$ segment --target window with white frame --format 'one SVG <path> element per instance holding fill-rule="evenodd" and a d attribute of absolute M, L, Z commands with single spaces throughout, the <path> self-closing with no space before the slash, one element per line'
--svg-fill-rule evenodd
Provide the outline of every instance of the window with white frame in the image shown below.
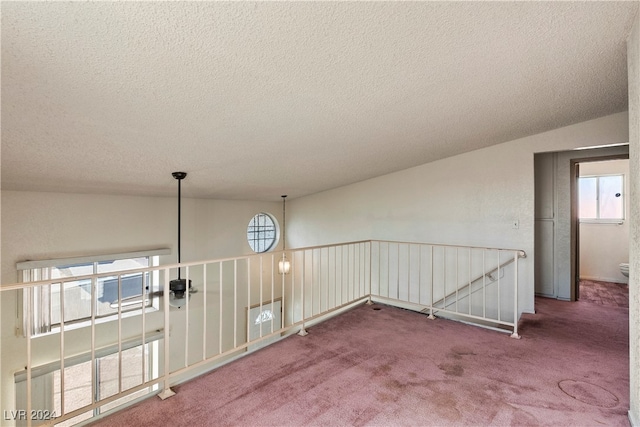
<path fill-rule="evenodd" d="M 257 253 L 262 253 L 268 251 L 275 246 L 277 238 L 277 233 L 276 220 L 270 215 L 266 213 L 259 213 L 252 218 L 247 228 L 247 240 L 252 250 Z"/>
<path fill-rule="evenodd" d="M 32 368 L 32 389 L 38 389 L 37 393 L 32 393 L 32 407 L 45 412 L 54 418 L 61 415 L 64 399 L 64 412 L 68 413 L 95 402 L 110 398 L 121 391 L 125 392 L 159 376 L 159 343 L 162 333 L 153 333 L 146 336 L 144 346 L 139 340 L 123 341 L 121 356 L 116 345 L 96 349 L 94 362 L 89 353 L 84 353 L 65 359 L 64 383 L 61 379 L 62 373 L 59 362 L 53 362 Z M 56 423 L 56 426 L 71 426 L 159 389 L 157 384 L 128 394 L 64 422 Z M 14 376 L 17 408 L 27 408 L 26 381 L 26 371 L 19 371 Z M 91 364 L 95 363 L 95 370 Z"/>
<path fill-rule="evenodd" d="M 584 222 L 620 222 L 624 220 L 624 175 L 599 175 L 597 176 L 582 176 L 578 178 L 579 215 L 579 219 Z"/>
<path fill-rule="evenodd" d="M 64 320 L 64 324 L 81 322 L 90 320 L 93 314 L 99 319 L 117 315 L 119 311 L 124 313 L 152 306 L 152 300 L 149 295 L 158 281 L 157 273 L 141 272 L 109 274 L 159 265 L 159 255 L 169 253 L 168 249 L 161 250 L 68 259 L 33 261 L 18 263 L 19 274 L 23 282 L 28 282 L 60 279 L 60 282 L 34 287 L 31 301 L 23 295 L 23 327 L 26 327 L 27 316 L 31 313 L 32 336 L 52 331 Z M 76 280 L 64 280 L 72 277 L 95 275 L 95 277 Z M 92 288 L 95 280 L 95 294 L 92 298 Z"/>

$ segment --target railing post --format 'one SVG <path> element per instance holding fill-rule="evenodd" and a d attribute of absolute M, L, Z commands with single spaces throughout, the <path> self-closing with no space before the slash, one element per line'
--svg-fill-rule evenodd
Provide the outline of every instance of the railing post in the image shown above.
<path fill-rule="evenodd" d="M 163 391 L 158 396 L 163 400 L 164 400 L 176 394 L 170 388 L 169 384 L 170 374 L 170 315 L 169 306 L 170 290 L 169 284 L 170 280 L 170 273 L 169 269 L 164 269 L 165 282 L 163 288 L 164 323 L 164 370 Z"/>
<path fill-rule="evenodd" d="M 306 251 L 303 251 L 302 270 L 301 269 L 302 274 L 301 287 L 301 302 L 302 322 L 301 327 L 297 335 L 304 336 L 309 335 L 305 328 L 305 287 L 306 275 L 305 277 L 306 271 Z"/>
<path fill-rule="evenodd" d="M 434 250 L 433 245 L 430 245 L 430 261 L 431 279 L 430 283 L 431 289 L 430 302 L 429 309 L 430 307 L 428 319 L 433 320 L 437 319 L 434 315 L 433 305 L 434 301 L 434 253 L 433 255 Z"/>
<path fill-rule="evenodd" d="M 522 338 L 518 333 L 518 273 L 518 263 L 519 253 L 517 250 L 514 254 L 514 317 L 513 321 L 514 323 L 513 329 L 514 328 L 512 335 L 511 333 L 511 338 L 518 339 Z"/>
<path fill-rule="evenodd" d="M 26 410 L 27 414 L 31 414 L 32 408 L 32 335 L 33 303 L 33 296 L 34 288 L 31 286 L 26 288 L 27 310 L 26 329 L 25 333 L 26 337 L 27 351 L 27 360 L 26 371 L 27 377 L 26 382 L 27 406 Z M 32 423 L 32 417 L 27 416 L 27 426 L 31 427 Z M 64 389 L 61 388 L 61 397 L 64 393 Z M 60 317 L 63 318 L 63 312 Z"/>
<path fill-rule="evenodd" d="M 371 288 L 372 284 L 371 285 L 372 279 L 372 261 L 373 257 L 372 252 L 373 243 L 374 242 L 370 241 L 368 242 L 369 248 L 369 270 L 368 291 L 368 300 L 366 304 L 368 305 L 372 305 L 374 304 L 372 300 L 372 292 Z"/>

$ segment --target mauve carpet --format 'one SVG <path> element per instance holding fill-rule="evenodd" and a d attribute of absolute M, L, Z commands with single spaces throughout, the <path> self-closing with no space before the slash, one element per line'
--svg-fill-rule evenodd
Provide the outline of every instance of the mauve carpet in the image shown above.
<path fill-rule="evenodd" d="M 506 334 L 443 319 L 429 320 L 425 315 L 383 305 L 361 306 L 309 329 L 306 338 L 295 335 L 175 388 L 176 395 L 164 401 L 155 397 L 96 422 L 94 426 L 355 426 L 359 425 L 462 426 L 628 426 L 629 389 L 628 308 L 611 307 L 585 302 L 567 302 L 537 298 L 535 315 L 524 315 L 520 323 L 521 340 L 512 339 Z"/>

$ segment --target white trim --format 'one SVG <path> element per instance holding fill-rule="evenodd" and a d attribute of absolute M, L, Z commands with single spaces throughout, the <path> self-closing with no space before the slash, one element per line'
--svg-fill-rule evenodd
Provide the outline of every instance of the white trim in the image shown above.
<path fill-rule="evenodd" d="M 624 223 L 624 218 L 620 219 L 604 219 L 586 218 L 582 218 L 584 219 L 579 219 L 580 224 L 590 224 L 611 225 L 623 225 Z"/>
<path fill-rule="evenodd" d="M 147 250 L 113 254 L 107 254 L 90 256 L 86 256 L 63 258 L 39 260 L 29 260 L 16 263 L 17 270 L 26 270 L 40 268 L 56 267 L 61 265 L 78 264 L 132 258 L 147 256 L 170 255 L 171 254 L 171 249 L 165 248 Z"/>

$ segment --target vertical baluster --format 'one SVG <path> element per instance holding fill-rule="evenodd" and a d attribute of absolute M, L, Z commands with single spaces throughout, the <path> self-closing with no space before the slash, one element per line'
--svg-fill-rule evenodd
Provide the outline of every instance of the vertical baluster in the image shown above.
<path fill-rule="evenodd" d="M 365 294 L 365 282 L 364 284 L 366 272 L 364 262 L 364 257 L 365 253 L 363 248 L 363 244 L 361 241 L 358 245 L 358 251 L 359 255 L 358 259 L 359 271 L 359 293 L 358 298 L 362 298 Z"/>
<path fill-rule="evenodd" d="M 147 330 L 147 297 L 151 302 L 151 297 L 148 297 L 146 291 L 148 285 L 150 289 L 152 287 L 147 278 L 152 273 L 149 271 L 145 271 L 142 275 L 142 311 L 141 315 L 142 321 L 142 346 L 140 349 L 142 353 L 141 361 L 142 377 L 142 381 L 144 384 L 147 380 L 146 370 L 147 366 L 147 354 L 146 350 Z M 91 346 L 91 360 L 95 357 L 94 347 L 96 343 L 92 341 Z M 91 297 L 91 305 L 95 307 L 93 295 Z M 92 319 L 92 323 L 91 327 L 93 328 L 94 321 Z"/>
<path fill-rule="evenodd" d="M 27 377 L 26 381 L 27 407 L 26 406 L 27 415 L 30 415 L 32 410 L 32 325 L 34 302 L 33 294 L 34 290 L 32 286 L 24 288 L 26 292 L 26 305 L 27 309 L 26 318 L 26 326 L 25 336 L 26 334 L 27 358 L 26 373 Z M 27 416 L 27 426 L 31 427 L 31 416 Z M 61 397 L 65 391 L 61 388 Z"/>
<path fill-rule="evenodd" d="M 331 306 L 330 303 L 330 263 L 329 258 L 330 252 L 330 248 L 327 248 L 326 271 L 326 298 L 327 296 L 326 303 L 326 309 L 328 312 Z"/>
<path fill-rule="evenodd" d="M 497 250 L 497 276 L 498 298 L 498 321 L 501 321 L 501 292 L 500 271 L 500 252 L 501 251 Z"/>
<path fill-rule="evenodd" d="M 482 258 L 483 286 L 483 300 L 482 304 L 483 310 L 483 318 L 486 318 L 486 249 L 483 249 Z"/>
<path fill-rule="evenodd" d="M 411 251 L 412 245 L 408 243 L 408 247 L 407 278 L 407 301 L 411 302 Z"/>
<path fill-rule="evenodd" d="M 421 294 L 422 284 L 422 245 L 419 244 L 418 247 L 418 304 L 422 304 L 422 292 Z"/>
<path fill-rule="evenodd" d="M 259 258 L 260 260 L 260 277 L 259 284 L 260 288 L 259 297 L 259 312 L 260 320 L 262 320 L 262 314 L 263 304 L 262 306 L 263 298 L 263 257 L 261 254 Z M 261 339 L 263 335 L 262 330 L 262 324 L 260 321 L 259 327 L 260 331 L 259 332 L 259 336 Z"/>
<path fill-rule="evenodd" d="M 456 313 L 459 312 L 459 258 L 459 251 L 457 246 L 455 249 L 455 255 L 456 253 L 455 260 L 455 291 L 456 295 L 455 308 Z"/>
<path fill-rule="evenodd" d="M 233 269 L 234 275 L 233 283 L 234 299 L 233 324 L 234 338 L 233 337 L 234 343 L 234 348 L 238 347 L 237 346 L 237 267 L 238 269 L 237 263 L 237 259 L 234 259 L 234 271 Z"/>
<path fill-rule="evenodd" d="M 334 269 L 333 273 L 334 295 L 334 302 L 335 306 L 340 306 L 341 304 L 341 300 L 339 303 L 338 296 L 338 284 L 337 279 L 338 269 L 337 256 L 338 246 L 334 246 Z"/>
<path fill-rule="evenodd" d="M 447 248 L 443 246 L 442 245 L 443 260 L 442 264 L 443 272 L 443 308 L 446 312 L 447 308 L 446 298 L 447 296 L 447 275 L 446 262 Z"/>
<path fill-rule="evenodd" d="M 118 288 L 118 375 L 118 393 L 122 393 L 123 383 L 123 376 L 122 343 L 122 277 L 119 273 L 117 282 Z"/>
<path fill-rule="evenodd" d="M 206 360 L 206 352 L 207 330 L 207 270 L 207 264 L 203 264 L 203 322 L 202 345 L 202 360 Z"/>
<path fill-rule="evenodd" d="M 396 263 L 397 269 L 396 274 L 397 272 L 396 279 L 396 300 L 400 300 L 399 290 L 400 288 L 400 243 L 396 243 L 397 251 L 397 259 Z"/>
<path fill-rule="evenodd" d="M 368 282 L 369 286 L 368 292 L 369 296 L 368 304 L 372 304 L 371 295 L 372 297 L 372 267 L 372 245 L 373 245 L 372 241 L 368 241 L 367 243 L 368 251 L 368 266 L 369 278 Z"/>
<path fill-rule="evenodd" d="M 317 274 L 318 280 L 317 284 L 318 290 L 318 314 L 323 313 L 323 302 L 325 291 L 323 284 L 323 248 L 318 248 L 318 253 Z M 316 267 L 314 264 L 314 269 Z M 326 307 L 326 301 L 325 304 Z"/>
<path fill-rule="evenodd" d="M 164 355 L 163 353 L 164 361 L 164 390 L 158 395 L 163 400 L 175 394 L 170 388 L 169 379 L 170 381 L 170 308 L 169 304 L 170 292 L 170 271 L 168 268 L 164 270 L 163 303 L 164 309 Z"/>
<path fill-rule="evenodd" d="M 65 283 L 61 281 L 60 286 L 60 366 L 61 364 L 60 373 L 60 381 L 61 395 L 60 399 L 61 403 L 61 415 L 65 415 L 65 359 L 65 352 L 64 347 L 65 341 L 64 337 L 65 333 L 65 317 L 64 312 L 65 308 L 64 299 L 65 287 Z"/>
<path fill-rule="evenodd" d="M 275 277 L 274 279 L 275 269 L 275 260 L 274 255 L 272 252 L 271 258 L 272 262 L 271 269 L 272 274 L 271 275 L 271 309 L 272 313 L 271 320 L 271 333 L 275 332 L 274 331 L 274 317 L 276 317 L 272 314 L 275 312 L 274 301 L 274 283 Z"/>
<path fill-rule="evenodd" d="M 306 267 L 306 250 L 302 252 L 303 257 L 302 266 L 302 278 L 301 289 L 302 311 L 302 323 L 300 331 L 299 330 L 298 335 L 303 336 L 308 335 L 305 329 L 306 311 L 305 297 Z M 313 260 L 313 255 L 312 259 Z"/>
<path fill-rule="evenodd" d="M 292 294 L 291 300 L 291 304 L 292 308 L 291 313 L 291 324 L 295 324 L 296 322 L 295 317 L 296 311 L 295 307 L 296 303 L 295 294 L 295 277 L 296 271 L 294 268 L 294 263 L 296 258 L 295 254 L 296 253 L 292 254 L 291 277 L 291 290 L 292 288 L 291 296 Z"/>
<path fill-rule="evenodd" d="M 247 298 L 246 321 L 246 339 L 248 344 L 250 341 L 250 317 L 249 313 L 251 305 L 251 300 L 250 296 L 251 292 L 251 272 L 250 268 L 251 262 L 251 258 L 247 258 L 247 272 L 248 276 L 247 283 Z"/>
<path fill-rule="evenodd" d="M 387 254 L 386 261 L 383 260 L 382 262 L 385 262 L 387 270 L 386 284 L 387 290 L 386 297 L 390 299 L 391 299 L 391 285 L 390 281 L 391 281 L 390 273 L 391 269 L 390 264 L 390 244 L 388 241 L 386 245 L 387 247 Z"/>
<path fill-rule="evenodd" d="M 189 320 L 190 306 L 189 302 L 190 298 L 190 291 L 189 286 L 190 282 L 189 275 L 189 268 L 188 265 L 185 269 L 186 278 L 185 307 L 185 323 L 184 346 L 184 367 L 188 367 L 188 359 L 189 337 Z"/>
<path fill-rule="evenodd" d="M 222 261 L 218 262 L 219 267 L 218 270 L 218 344 L 218 354 L 222 354 L 222 282 Z M 233 265 L 234 284 L 233 285 L 233 347 L 235 348 L 237 344 L 238 312 L 238 305 L 237 300 L 238 296 L 236 290 L 237 284 L 236 280 L 237 272 L 236 270 L 237 266 L 236 260 L 234 260 Z"/>
<path fill-rule="evenodd" d="M 434 250 L 433 245 L 429 245 L 430 249 L 430 270 L 431 276 L 430 285 L 431 289 L 430 302 L 430 313 L 429 318 L 431 319 L 435 319 L 435 317 L 433 313 L 434 297 Z"/>
<path fill-rule="evenodd" d="M 97 288 L 97 279 L 95 276 L 91 278 L 91 383 L 92 403 L 95 403 L 98 399 L 98 389 L 99 385 L 96 380 L 97 376 L 96 355 L 95 351 L 96 343 L 96 335 L 95 326 L 97 303 Z M 144 381 L 144 356 L 142 359 L 143 379 Z M 143 303 L 143 334 L 144 332 L 144 301 Z M 143 276 L 143 287 L 142 294 L 144 298 L 144 273 Z M 144 342 L 144 334 L 143 336 L 143 344 Z"/>
<path fill-rule="evenodd" d="M 519 254 L 516 250 L 514 253 L 514 307 L 513 332 L 511 336 L 513 338 L 520 339 L 518 332 L 518 317 L 519 313 L 518 306 L 518 262 Z"/>
<path fill-rule="evenodd" d="M 471 315 L 471 307 L 472 285 L 471 279 L 472 261 L 472 251 L 469 247 L 468 254 L 469 261 L 468 266 L 468 283 L 469 281 L 468 288 L 468 314 Z"/>
<path fill-rule="evenodd" d="M 281 301 L 281 322 L 280 329 L 284 329 L 285 325 L 285 278 L 286 274 L 281 274 L 282 278 Z M 290 269 L 290 273 L 293 274 L 293 257 L 294 255 L 292 251 L 291 256 Z"/>

